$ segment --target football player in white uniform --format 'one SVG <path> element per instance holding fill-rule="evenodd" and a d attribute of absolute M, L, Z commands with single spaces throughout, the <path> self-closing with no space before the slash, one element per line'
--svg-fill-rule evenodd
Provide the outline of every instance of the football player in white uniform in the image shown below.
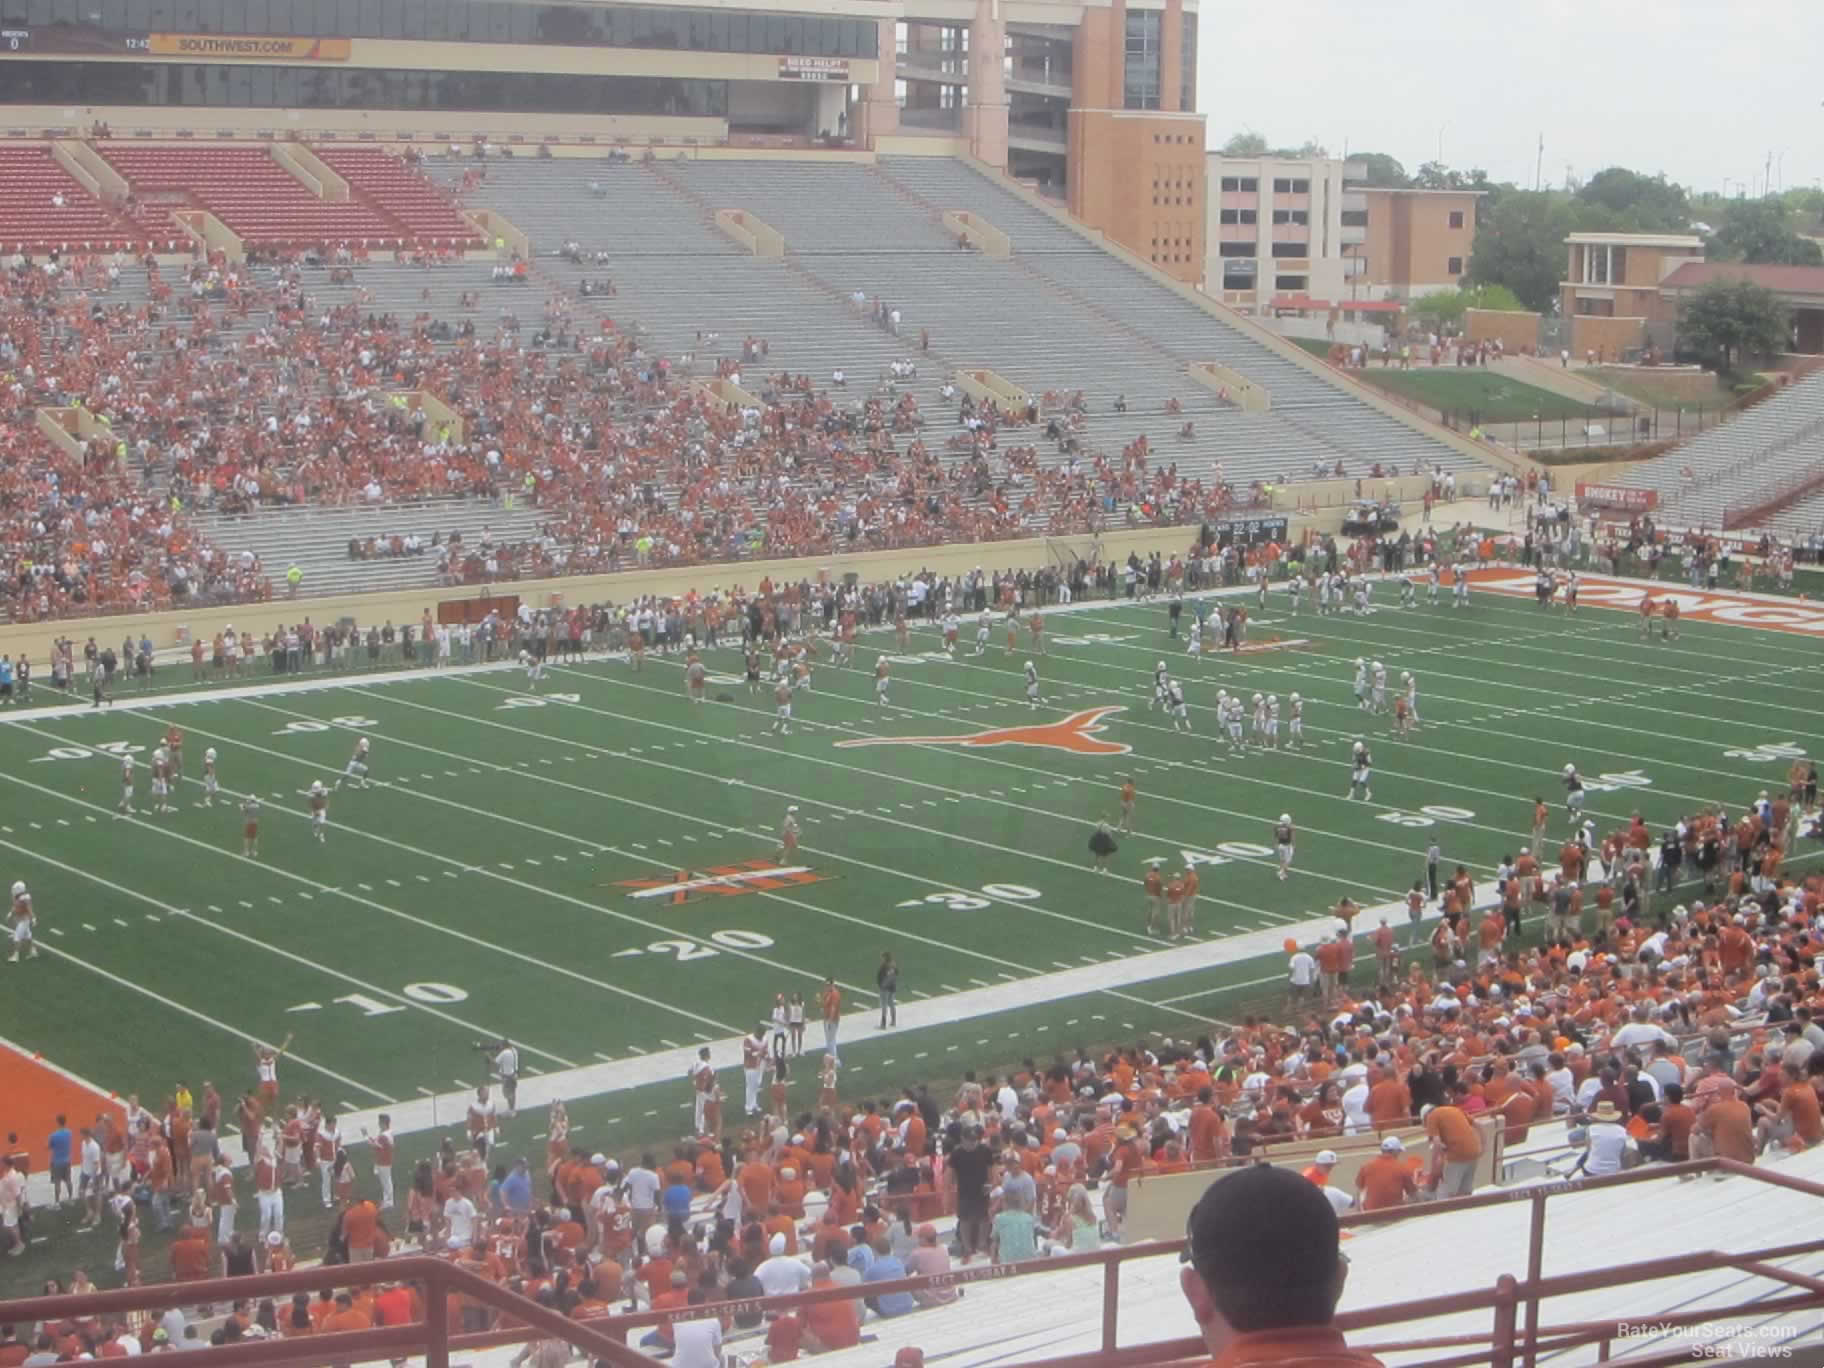
<path fill-rule="evenodd" d="M 1371 711 L 1377 713 L 1385 712 L 1387 705 L 1386 691 L 1387 675 L 1386 668 L 1382 661 L 1376 660 L 1372 662 L 1372 676 Z"/>
<path fill-rule="evenodd" d="M 1228 735 L 1232 751 L 1245 751 L 1245 743 L 1243 737 L 1243 708 L 1239 696 L 1230 696 L 1225 693 L 1219 697 L 1219 711 Z"/>
<path fill-rule="evenodd" d="M 991 632 L 991 615 L 989 610 L 983 608 L 978 618 L 974 651 L 974 655 L 983 655 L 987 650 Z"/>
<path fill-rule="evenodd" d="M 1402 672 L 1401 679 L 1407 703 L 1411 723 L 1416 726 L 1421 719 L 1417 705 L 1417 687 L 1416 678 L 1409 672 Z"/>
<path fill-rule="evenodd" d="M 161 745 L 153 749 L 151 771 L 152 775 L 151 788 L 153 802 L 152 811 L 160 813 L 175 811 L 169 800 L 169 753 L 165 746 Z"/>
<path fill-rule="evenodd" d="M 1469 564 L 1467 559 L 1459 559 L 1455 567 L 1455 587 L 1453 607 L 1466 607 L 1469 599 Z"/>
<path fill-rule="evenodd" d="M 1281 813 L 1274 830 L 1274 840 L 1278 862 L 1278 877 L 1282 882 L 1288 878 L 1294 855 L 1294 828 L 1289 813 Z"/>
<path fill-rule="evenodd" d="M 134 815 L 133 801 L 135 794 L 135 762 L 131 754 L 122 755 L 121 773 L 122 787 L 122 797 L 118 807 L 120 812 L 126 815 Z"/>
<path fill-rule="evenodd" d="M 12 923 L 11 928 L 12 948 L 7 962 L 16 963 L 22 958 L 36 958 L 38 951 L 34 940 L 35 916 L 31 896 L 24 881 L 15 881 L 11 887 L 12 910 Z"/>
<path fill-rule="evenodd" d="M 1182 686 L 1176 679 L 1167 679 L 1167 696 L 1168 710 L 1172 718 L 1173 729 L 1188 732 L 1192 730 L 1188 715 L 1188 710 Z"/>
<path fill-rule="evenodd" d="M 1168 673 L 1166 663 L 1160 659 L 1156 664 L 1153 679 L 1153 692 L 1148 711 L 1155 707 L 1167 708 L 1167 695 Z"/>
<path fill-rule="evenodd" d="M 1288 579 L 1286 587 L 1290 615 L 1296 616 L 1300 613 L 1301 603 L 1305 588 L 1305 583 L 1301 574 L 1295 572 Z"/>
<path fill-rule="evenodd" d="M 1295 692 L 1290 695 L 1289 702 L 1288 731 L 1288 748 L 1295 749 L 1302 747 L 1303 729 L 1302 711 L 1304 706 L 1300 694 Z"/>
<path fill-rule="evenodd" d="M 203 770 L 204 806 L 212 806 L 219 790 L 219 783 L 217 771 L 217 751 L 212 747 L 205 750 Z"/>
<path fill-rule="evenodd" d="M 1202 652 L 1203 619 L 1196 613 L 1192 612 L 1188 626 L 1186 652 L 1192 656 L 1199 656 Z"/>
<path fill-rule="evenodd" d="M 310 809 L 312 835 L 321 843 L 326 843 L 328 790 L 320 779 L 313 782 L 308 792 L 308 798 Z"/>
<path fill-rule="evenodd" d="M 522 649 L 519 654 L 519 662 L 526 671 L 526 687 L 529 692 L 535 690 L 536 685 L 544 679 L 544 661 L 530 650 Z"/>
<path fill-rule="evenodd" d="M 1441 585 L 1442 565 L 1438 560 L 1434 559 L 1427 568 L 1427 594 L 1429 604 L 1435 607 L 1438 601 Z"/>
<path fill-rule="evenodd" d="M 352 786 L 369 787 L 368 775 L 369 771 L 370 743 L 368 738 L 362 737 L 357 740 L 354 751 L 342 775 L 337 780 L 334 787 L 339 790 L 347 780 Z"/>
<path fill-rule="evenodd" d="M 1257 746 L 1265 746 L 1267 711 L 1264 696 L 1257 692 L 1252 696 L 1251 739 Z"/>
<path fill-rule="evenodd" d="M 1400 578 L 1401 608 L 1409 608 L 1413 606 L 1416 600 L 1416 587 L 1413 581 L 1403 573 Z"/>
<path fill-rule="evenodd" d="M 1353 690 L 1358 702 L 1358 709 L 1365 711 L 1369 710 L 1369 671 L 1365 658 L 1358 657 L 1355 662 L 1355 670 L 1353 682 Z"/>
<path fill-rule="evenodd" d="M 1031 708 L 1036 709 L 1041 700 L 1038 672 L 1032 660 L 1027 660 L 1024 665 L 1025 685 L 1025 694 Z"/>
<path fill-rule="evenodd" d="M 1266 701 L 1266 718 L 1264 732 L 1265 744 L 1268 748 L 1277 749 L 1279 745 L 1280 705 L 1276 694 L 1269 694 Z"/>
<path fill-rule="evenodd" d="M 1353 799 L 1359 797 L 1365 801 L 1371 801 L 1371 757 L 1365 742 L 1359 739 L 1353 743 L 1351 761 L 1351 778 L 1349 791 L 1347 797 Z"/>

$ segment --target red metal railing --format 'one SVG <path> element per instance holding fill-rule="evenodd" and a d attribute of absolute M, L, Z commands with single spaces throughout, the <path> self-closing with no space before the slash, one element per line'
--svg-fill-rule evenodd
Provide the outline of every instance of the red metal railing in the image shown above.
<path fill-rule="evenodd" d="M 826 1287 L 803 1293 L 573 1320 L 436 1257 L 420 1256 L 251 1277 L 164 1284 L 77 1296 L 41 1297 L 0 1304 L 0 1323 L 24 1324 L 380 1284 L 411 1283 L 421 1290 L 426 1319 L 412 1324 L 284 1339 L 250 1340 L 193 1351 L 197 1368 L 349 1363 L 422 1354 L 429 1368 L 448 1368 L 449 1355 L 551 1337 L 616 1366 L 648 1368 L 652 1360 L 623 1342 L 631 1331 L 710 1316 L 773 1314 L 819 1303 L 938 1289 L 1094 1267 L 1103 1269 L 1101 1345 L 1098 1351 L 1017 1365 L 1012 1368 L 1141 1368 L 1208 1356 L 1200 1338 L 1188 1337 L 1123 1347 L 1119 1345 L 1120 1270 L 1128 1261 L 1178 1256 L 1185 1242 L 1173 1239 L 1010 1264 L 983 1265 L 893 1281 Z M 1628 1320 L 1541 1323 L 1541 1305 L 1553 1298 L 1699 1273 L 1733 1270 L 1788 1286 L 1791 1293 L 1754 1302 L 1653 1314 L 1654 1328 L 1678 1329 L 1824 1308 L 1824 1280 L 1775 1266 L 1776 1261 L 1824 1253 L 1824 1237 L 1741 1252 L 1702 1251 L 1560 1276 L 1544 1276 L 1545 1213 L 1551 1200 L 1568 1194 L 1707 1174 L 1729 1175 L 1822 1199 L 1824 1186 L 1771 1170 L 1717 1158 L 1639 1169 L 1612 1176 L 1515 1189 L 1343 1217 L 1345 1227 L 1368 1227 L 1521 1201 L 1532 1207 L 1525 1277 L 1504 1274 L 1492 1286 L 1344 1313 L 1336 1323 L 1369 1353 L 1431 1354 L 1415 1368 L 1466 1368 L 1473 1364 L 1533 1368 L 1540 1355 L 1596 1344 L 1603 1360 L 1643 1368 L 1715 1356 L 1712 1341 L 1693 1336 L 1676 1348 L 1611 1359 L 1614 1342 L 1628 1338 Z M 1358 1332 L 1480 1311 L 1489 1313 L 1488 1329 L 1369 1342 Z M 502 1326 L 485 1332 L 450 1333 L 451 1296 L 500 1312 Z M 1781 1228 L 1805 1228 L 1788 1209 L 1781 1214 Z"/>

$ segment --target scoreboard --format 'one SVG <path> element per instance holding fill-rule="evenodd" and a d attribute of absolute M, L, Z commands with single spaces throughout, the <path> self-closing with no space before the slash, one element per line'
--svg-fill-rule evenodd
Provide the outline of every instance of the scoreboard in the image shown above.
<path fill-rule="evenodd" d="M 1202 542 L 1207 545 L 1226 546 L 1232 544 L 1250 546 L 1276 542 L 1285 546 L 1289 527 L 1289 520 L 1284 517 L 1264 517 L 1259 518 L 1206 521 L 1203 525 Z"/>

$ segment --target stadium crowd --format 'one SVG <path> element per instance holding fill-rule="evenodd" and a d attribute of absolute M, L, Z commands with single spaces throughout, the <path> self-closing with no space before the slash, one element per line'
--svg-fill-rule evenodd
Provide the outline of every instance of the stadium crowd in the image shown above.
<path fill-rule="evenodd" d="M 239 514 L 285 505 L 380 505 L 443 497 L 534 502 L 545 516 L 546 536 L 503 557 L 456 564 L 455 579 L 499 578 L 1090 531 L 1122 522 L 1197 522 L 1263 507 L 1267 490 L 1183 476 L 1142 431 L 1115 453 L 1088 445 L 1084 396 L 1060 390 L 1023 412 L 1003 412 L 944 386 L 941 403 L 955 403 L 954 431 L 942 437 L 908 385 L 912 363 L 857 392 L 782 371 L 758 380 L 758 404 L 739 408 L 708 397 L 691 380 L 709 361 L 658 356 L 605 319 L 594 333 L 570 318 L 568 299 L 551 294 L 536 332 L 505 306 L 490 320 L 463 264 L 422 256 L 419 310 L 409 318 L 376 309 L 360 267 L 339 266 L 340 279 L 290 256 L 251 267 L 210 260 L 163 270 L 150 258 L 14 258 L 0 276 L 0 373 L 8 388 L 0 435 L 10 456 L 0 532 L 9 570 L 0 606 L 17 618 L 42 618 L 187 601 L 241 601 L 271 594 L 266 572 L 197 538 L 189 516 L 199 508 Z M 67 451 L 37 430 L 38 408 L 82 409 L 90 420 Z M 742 364 L 729 358 L 712 369 L 740 384 Z M 750 339 L 742 354 L 763 366 L 765 341 Z"/>

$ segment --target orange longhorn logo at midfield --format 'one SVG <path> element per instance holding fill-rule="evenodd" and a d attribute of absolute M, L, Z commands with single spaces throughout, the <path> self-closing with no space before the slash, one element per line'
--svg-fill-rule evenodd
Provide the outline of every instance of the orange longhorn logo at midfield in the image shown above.
<path fill-rule="evenodd" d="M 1107 715 L 1124 711 L 1123 707 L 1110 705 L 1084 710 L 1052 723 L 992 729 L 964 735 L 932 736 L 899 736 L 855 739 L 836 742 L 838 748 L 880 745 L 958 745 L 969 747 L 1016 745 L 1058 750 L 1087 755 L 1107 755 L 1128 754 L 1131 749 L 1128 745 L 1101 739 L 1102 719 Z"/>

